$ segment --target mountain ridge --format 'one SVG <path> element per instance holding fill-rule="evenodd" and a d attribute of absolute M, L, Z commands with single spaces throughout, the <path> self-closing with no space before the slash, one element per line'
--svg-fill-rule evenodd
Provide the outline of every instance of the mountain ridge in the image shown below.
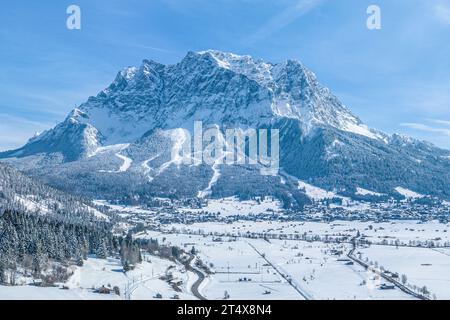
<path fill-rule="evenodd" d="M 0 153 L 0 157 L 15 165 L 26 173 L 59 188 L 64 188 L 67 183 L 72 187 L 79 184 L 73 177 L 83 177 L 75 192 L 83 194 L 83 187 L 90 190 L 88 194 L 93 197 L 135 193 L 144 198 L 148 196 L 172 196 L 195 197 L 207 190 L 209 196 L 239 196 L 276 195 L 283 197 L 296 197 L 305 202 L 301 188 L 297 188 L 297 182 L 287 183 L 280 177 L 262 177 L 250 165 L 227 167 L 223 165 L 190 167 L 171 162 L 170 154 L 177 141 L 171 141 L 172 133 L 180 129 L 192 131 L 194 121 L 203 121 L 206 125 L 219 125 L 225 128 L 276 128 L 280 130 L 281 170 L 292 176 L 323 188 L 347 195 L 356 193 L 359 188 L 365 188 L 376 193 L 398 196 L 397 188 L 401 187 L 421 193 L 450 199 L 450 161 L 445 159 L 450 153 L 429 143 L 398 135 L 389 135 L 368 127 L 332 94 L 330 90 L 319 83 L 315 75 L 298 61 L 290 60 L 276 64 L 220 51 L 209 50 L 197 53 L 191 51 L 178 64 L 166 65 L 145 59 L 140 67 L 128 67 L 119 72 L 111 85 L 72 111 L 62 123 L 32 139 L 21 149 Z M 107 190 L 117 188 L 125 190 L 111 193 Z M 247 186 L 235 177 L 240 175 Z M 26 163 L 32 158 L 33 167 Z"/>

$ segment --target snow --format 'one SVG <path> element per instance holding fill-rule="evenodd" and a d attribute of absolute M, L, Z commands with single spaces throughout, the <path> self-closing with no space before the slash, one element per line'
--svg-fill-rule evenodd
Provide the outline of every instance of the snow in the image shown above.
<path fill-rule="evenodd" d="M 369 281 L 374 275 L 358 265 L 347 265 L 346 254 L 350 249 L 350 244 L 336 244 L 315 242 L 253 239 L 178 234 L 152 232 L 142 237 L 157 238 L 160 242 L 164 240 L 167 244 L 180 246 L 188 249 L 194 245 L 199 257 L 206 265 L 210 266 L 212 273 L 200 287 L 201 293 L 209 299 L 222 299 L 225 291 L 229 294 L 231 299 L 268 299 L 301 300 L 305 298 L 316 299 L 411 299 L 411 297 L 396 289 L 387 291 L 381 290 Z M 342 250 L 342 256 L 336 256 L 332 254 L 332 250 Z M 208 223 L 204 223 L 205 232 L 209 232 Z M 288 283 L 284 276 L 291 280 L 292 284 Z M 271 293 L 266 295 L 266 290 Z"/>
<path fill-rule="evenodd" d="M 118 172 L 126 172 L 130 167 L 133 161 L 133 160 L 127 157 L 117 153 L 116 156 L 123 160 L 123 163 L 119 169 Z"/>
<path fill-rule="evenodd" d="M 111 295 L 102 295 L 94 293 L 93 292 L 80 289 L 66 290 L 59 288 L 49 287 L 44 288 L 33 286 L 0 286 L 0 300 L 106 300 L 117 299 L 119 298 Z"/>
<path fill-rule="evenodd" d="M 282 99 L 276 99 L 272 104 L 272 109 L 273 111 L 276 115 L 294 119 L 298 119 L 298 117 L 292 107 L 289 101 L 290 100 Z"/>
<path fill-rule="evenodd" d="M 165 243 L 180 246 L 185 249 L 189 249 L 194 245 L 199 257 L 204 263 L 212 268 L 214 274 L 208 276 L 199 288 L 200 293 L 208 299 L 215 300 L 223 299 L 226 290 L 232 299 L 236 299 L 240 300 L 245 299 L 303 299 L 285 280 L 280 277 L 272 267 L 264 265 L 265 261 L 255 250 L 244 241 L 228 242 L 213 242 L 211 238 L 204 238 L 200 236 L 190 236 L 171 234 L 154 233 L 147 236 L 159 239 L 160 243 L 165 237 Z M 265 295 L 264 291 L 271 291 L 271 295 Z M 241 281 L 246 278 L 250 281 Z"/>
<path fill-rule="evenodd" d="M 232 224 L 223 222 L 194 223 L 190 225 L 176 224 L 172 224 L 163 229 L 168 231 L 174 228 L 180 232 L 184 232 L 188 231 L 205 233 L 210 232 L 217 233 L 218 235 L 227 234 L 231 236 L 243 236 L 250 233 L 283 234 L 301 235 L 303 234 L 334 238 L 340 238 L 345 237 L 350 238 L 357 234 L 358 229 L 370 242 L 382 244 L 384 242 L 394 244 L 397 240 L 406 245 L 419 242 L 426 243 L 433 242 L 437 245 L 444 245 L 450 242 L 450 238 L 449 225 L 440 223 L 437 221 L 429 221 L 423 224 L 419 221 L 409 220 L 396 220 L 392 221 L 381 222 L 365 221 L 334 221 L 333 223 L 317 222 L 291 222 L 269 221 L 238 221 Z"/>
<path fill-rule="evenodd" d="M 154 214 L 154 211 L 146 209 L 144 209 L 138 206 L 115 205 L 109 203 L 105 200 L 103 200 L 97 199 L 99 200 L 94 200 L 93 203 L 100 206 L 105 206 L 111 209 L 125 214 Z"/>
<path fill-rule="evenodd" d="M 370 129 L 363 124 L 324 87 L 319 84 L 314 73 L 305 68 L 300 62 L 291 60 L 276 64 L 265 62 L 246 55 L 241 55 L 213 50 L 190 54 L 193 59 L 188 61 L 193 65 L 186 66 L 195 74 L 198 70 L 197 65 L 202 58 L 209 57 L 215 62 L 216 67 L 228 70 L 236 74 L 243 75 L 259 84 L 261 92 L 272 91 L 278 94 L 267 95 L 263 102 L 250 101 L 246 108 L 239 108 L 239 114 L 228 114 L 225 118 L 238 116 L 250 119 L 249 123 L 258 123 L 263 119 L 270 119 L 274 116 L 292 118 L 299 120 L 302 126 L 313 127 L 317 124 L 327 124 L 342 130 L 351 132 L 374 139 L 383 139 L 382 134 Z M 215 120 L 223 119 L 223 114 L 215 112 L 216 108 L 198 108 L 192 109 L 198 102 L 193 99 L 203 99 L 206 103 L 213 97 L 193 95 L 196 96 L 184 104 L 191 104 L 182 109 L 177 108 L 172 116 L 164 118 L 158 115 L 159 107 L 153 100 L 149 101 L 150 107 L 144 103 L 128 106 L 129 100 L 120 98 L 126 95 L 131 97 L 142 92 L 135 92 L 140 89 L 139 77 L 135 75 L 141 72 L 148 77 L 148 69 L 142 68 L 127 68 L 120 73 L 129 84 L 123 93 L 110 88 L 102 92 L 114 100 L 114 104 L 110 104 L 104 101 L 89 101 L 81 107 L 88 117 L 78 120 L 88 122 L 98 130 L 108 143 L 120 143 L 133 141 L 155 127 L 163 127 L 170 128 L 185 127 L 189 119 L 203 119 L 214 120 L 211 123 L 221 123 Z M 154 81 L 146 91 L 148 95 L 160 95 L 159 89 L 165 78 L 185 76 L 177 67 L 181 65 L 168 66 L 156 75 Z M 284 77 L 295 79 L 304 78 L 308 87 L 312 91 L 304 97 L 304 101 L 300 101 L 290 91 L 286 91 L 282 84 Z M 167 86 L 165 95 L 172 96 L 174 91 L 179 89 Z"/>
<path fill-rule="evenodd" d="M 61 289 L 61 287 L 43 288 L 29 285 L 25 286 L 10 287 L 0 286 L 0 300 L 4 299 L 51 300 L 83 300 L 87 299 L 92 300 L 100 299 L 115 300 L 121 299 L 142 300 L 148 300 L 153 299 L 158 292 L 163 296 L 163 299 L 169 299 L 177 293 L 181 299 L 195 299 L 190 290 L 195 276 L 191 273 L 186 272 L 183 266 L 168 260 L 164 260 L 154 256 L 144 255 L 144 261 L 136 266 L 134 270 L 124 273 L 119 259 L 112 258 L 104 259 L 99 259 L 91 257 L 85 261 L 83 267 L 73 267 L 74 273 L 64 285 L 67 289 Z M 183 292 L 177 292 L 166 282 L 159 278 L 170 271 L 176 279 L 183 282 L 180 288 Z M 92 288 L 99 288 L 103 286 L 110 288 L 117 286 L 120 291 L 120 296 L 113 294 L 99 294 L 94 292 Z"/>
<path fill-rule="evenodd" d="M 172 154 L 172 163 L 179 165 L 182 164 L 184 155 L 179 154 L 183 152 L 183 148 L 184 144 L 188 141 L 189 136 L 189 132 L 181 128 L 178 128 L 171 131 L 171 137 L 173 144 L 172 151 L 171 156 Z"/>
<path fill-rule="evenodd" d="M 389 292 L 383 292 L 379 288 L 370 286 L 362 283 L 374 275 L 367 273 L 365 269 L 358 265 L 347 265 L 348 260 L 346 254 L 350 249 L 350 244 L 339 244 L 313 243 L 295 241 L 275 240 L 270 240 L 269 244 L 262 240 L 258 241 L 254 241 L 256 246 L 272 261 L 277 264 L 284 273 L 287 274 L 306 292 L 307 296 L 313 299 L 344 299 L 348 300 L 357 299 L 409 299 L 409 296 L 398 290 L 393 290 Z M 333 255 L 332 250 L 343 251 L 342 255 Z"/>
<path fill-rule="evenodd" d="M 106 145 L 126 144 L 143 136 L 148 130 L 154 126 L 154 118 L 149 118 L 141 119 L 137 111 L 124 111 L 119 114 L 113 110 L 108 110 L 107 108 L 103 108 L 96 106 L 91 106 L 87 103 L 82 106 L 85 113 L 88 114 L 88 118 L 76 118 L 80 122 L 87 123 L 95 127 L 102 136 Z"/>
<path fill-rule="evenodd" d="M 367 257 L 372 261 L 376 262 L 381 266 L 390 271 L 406 275 L 409 283 L 418 287 L 426 286 L 431 293 L 436 295 L 438 299 L 450 299 L 450 272 L 450 250 L 441 248 L 433 249 L 426 248 L 392 247 L 372 246 L 362 250 L 363 257 Z"/>
<path fill-rule="evenodd" d="M 159 157 L 160 156 L 159 154 L 157 155 L 152 157 L 148 159 L 143 162 L 142 161 L 142 166 L 144 173 L 148 176 L 148 180 L 149 182 L 153 181 L 153 177 L 150 174 L 152 170 L 152 169 L 149 165 L 149 163 Z"/>
<path fill-rule="evenodd" d="M 216 56 L 213 56 L 219 67 L 226 69 L 230 69 L 230 63 L 226 61 L 218 59 Z"/>
<path fill-rule="evenodd" d="M 97 156 L 98 155 L 111 152 L 122 161 L 123 161 L 122 165 L 120 166 L 118 170 L 99 170 L 99 172 L 116 173 L 126 172 L 131 166 L 133 161 L 132 159 L 121 154 L 119 153 L 121 152 L 129 147 L 130 145 L 129 143 L 125 143 L 123 144 L 115 144 L 107 146 L 100 147 L 96 149 L 94 153 L 92 153 L 89 157 Z"/>
<path fill-rule="evenodd" d="M 342 130 L 358 134 L 359 135 L 365 136 L 369 138 L 378 140 L 382 139 L 382 136 L 371 131 L 366 125 L 362 124 L 358 124 L 354 122 L 350 121 L 346 122 L 345 121 L 344 127 L 343 125 Z"/>
<path fill-rule="evenodd" d="M 173 164 L 180 166 L 188 155 L 184 154 L 183 151 L 186 142 L 190 142 L 190 135 L 187 130 L 180 128 L 176 128 L 178 129 L 168 130 L 166 133 L 169 135 L 172 142 L 171 160 L 161 165 L 158 170 L 158 174 L 160 174 L 168 168 Z M 189 147 L 189 152 L 191 151 Z"/>
<path fill-rule="evenodd" d="M 405 188 L 401 187 L 396 187 L 395 190 L 396 191 L 400 194 L 409 199 L 414 199 L 426 197 L 424 195 L 420 194 Z"/>
<path fill-rule="evenodd" d="M 131 166 L 133 162 L 134 161 L 130 158 L 125 156 L 118 153 L 117 153 L 114 155 L 124 162 L 119 166 L 118 170 L 99 170 L 99 172 L 105 173 L 122 173 L 128 171 L 128 170 Z"/>
<path fill-rule="evenodd" d="M 259 83 L 267 85 L 269 82 L 273 81 L 272 70 L 274 66 L 261 60 L 254 60 L 251 56 L 247 55 L 239 55 L 227 52 L 223 52 L 215 50 L 208 50 L 199 52 L 200 55 L 204 55 L 207 54 L 212 57 L 215 61 L 218 67 L 233 71 L 235 73 L 244 75 L 249 78 Z"/>
<path fill-rule="evenodd" d="M 204 190 L 200 191 L 199 190 L 198 197 L 200 198 L 204 198 L 211 194 L 212 190 L 212 187 L 216 184 L 219 179 L 221 174 L 220 172 L 219 165 L 221 162 L 223 158 L 215 161 L 214 165 L 211 167 L 213 171 L 213 174 L 211 179 L 208 184 L 208 185 Z"/>
<path fill-rule="evenodd" d="M 121 75 L 127 80 L 132 80 L 138 71 L 139 69 L 136 67 L 128 67 L 121 71 Z"/>
<path fill-rule="evenodd" d="M 41 202 L 38 202 L 33 199 L 33 196 L 22 196 L 16 195 L 15 197 L 16 201 L 20 203 L 21 205 L 25 207 L 25 209 L 31 212 L 38 212 L 42 214 L 46 214 L 50 212 L 49 206 L 42 200 Z"/>
<path fill-rule="evenodd" d="M 221 145 L 225 145 L 226 152 L 222 152 L 222 154 L 215 161 L 211 168 L 213 171 L 213 175 L 206 188 L 198 193 L 198 197 L 200 198 L 204 198 L 211 194 L 212 190 L 212 187 L 216 184 L 219 179 L 221 175 L 220 168 L 219 166 L 224 163 L 224 159 L 228 156 L 228 154 L 232 153 L 232 152 L 228 150 L 234 150 L 234 148 L 229 146 L 226 142 L 226 141 L 223 135 L 219 130 L 218 132 L 218 136 L 219 142 Z"/>
<path fill-rule="evenodd" d="M 277 200 L 267 197 L 263 200 L 259 201 L 252 200 L 242 201 L 235 197 L 227 197 L 229 198 L 213 199 L 208 199 L 208 204 L 204 207 L 200 209 L 183 208 L 179 209 L 183 212 L 198 212 L 219 213 L 223 217 L 235 215 L 241 215 L 260 214 L 265 213 L 269 214 L 273 212 L 280 212 L 282 207 L 281 203 Z"/>
<path fill-rule="evenodd" d="M 335 197 L 336 197 L 336 193 L 327 191 L 318 187 L 311 185 L 299 180 L 298 183 L 298 188 L 301 189 L 305 190 L 307 196 L 314 200 L 318 200 L 331 199 Z"/>
<path fill-rule="evenodd" d="M 90 157 L 92 157 L 96 155 L 101 154 L 108 152 L 112 152 L 117 153 L 122 151 L 130 146 L 129 142 L 125 144 L 117 144 L 106 146 L 98 147 L 93 154 L 90 155 Z"/>
<path fill-rule="evenodd" d="M 109 258 L 108 260 L 103 259 L 89 258 L 81 268 L 77 268 L 74 275 L 70 278 L 66 285 L 73 289 L 89 289 L 93 287 L 97 288 L 103 286 L 111 285 L 112 287 L 117 286 L 120 288 L 122 298 L 126 298 L 126 294 L 130 294 L 131 299 L 147 300 L 152 299 L 158 293 L 162 294 L 163 298 L 167 299 L 175 294 L 179 294 L 181 299 L 192 299 L 194 298 L 187 288 L 188 276 L 182 266 L 168 260 L 164 260 L 154 256 L 144 255 L 142 263 L 137 265 L 135 269 L 126 273 L 122 272 L 122 267 L 118 259 Z M 159 279 L 162 276 L 166 274 L 171 265 L 175 267 L 170 270 L 175 278 L 179 278 L 185 284 L 182 286 L 183 292 L 179 293 L 175 292 L 167 282 Z"/>
<path fill-rule="evenodd" d="M 400 290 L 381 290 L 380 285 L 387 282 L 357 264 L 350 264 L 347 255 L 351 248 L 350 239 L 359 233 L 374 244 L 369 247 L 358 247 L 357 252 L 362 252 L 362 260 L 375 261 L 389 271 L 407 275 L 409 284 L 419 287 L 425 286 L 440 299 L 450 299 L 449 283 L 450 249 L 441 247 L 432 248 L 404 246 L 419 241 L 433 241 L 437 246 L 449 242 L 449 225 L 433 221 L 426 222 L 393 220 L 384 222 L 362 221 L 306 222 L 282 221 L 236 221 L 232 223 L 212 222 L 161 225 L 161 230 L 155 231 L 145 230 L 134 237 L 158 239 L 159 244 L 178 246 L 188 251 L 194 246 L 198 257 L 212 272 L 199 287 L 199 293 L 209 299 L 222 299 L 226 290 L 231 299 L 263 299 L 297 300 L 307 298 L 316 299 L 414 299 Z M 0 287 L 0 299 L 126 299 L 153 299 L 158 292 L 166 299 L 178 294 L 181 299 L 194 299 L 191 289 L 198 276 L 185 270 L 181 264 L 144 254 L 143 263 L 138 265 L 134 271 L 123 273 L 119 258 L 98 259 L 90 257 L 82 267 L 74 267 L 74 273 L 65 284 L 70 290 L 55 288 L 39 288 L 30 286 L 12 287 Z M 347 242 L 336 243 L 329 241 L 280 240 L 278 236 L 266 240 L 250 237 L 249 233 L 264 233 L 270 235 L 303 235 L 347 239 Z M 168 283 L 159 278 L 167 272 L 169 266 L 175 278 L 182 281 L 181 292 L 176 293 Z M 92 289 L 107 285 L 119 287 L 122 296 L 95 294 Z M 124 212 L 139 209 L 128 207 L 116 206 Z M 401 242 L 398 248 L 391 244 L 397 240 Z M 105 204 L 101 200 L 95 204 Z"/>
<path fill-rule="evenodd" d="M 383 194 L 368 190 L 363 188 L 357 187 L 357 191 L 354 193 L 357 195 L 367 195 L 378 196 L 382 196 Z"/>
<path fill-rule="evenodd" d="M 333 244 L 318 241 L 312 242 L 295 240 L 255 239 L 247 238 L 250 233 L 263 233 L 276 235 L 305 234 L 351 239 L 359 231 L 366 239 L 375 243 L 369 248 L 358 248 L 363 254 L 363 259 L 367 257 L 390 271 L 407 274 L 410 283 L 420 287 L 425 286 L 440 299 L 449 299 L 450 293 L 448 289 L 450 278 L 447 271 L 450 263 L 450 248 L 438 248 L 406 247 L 414 243 L 432 241 L 437 245 L 448 244 L 450 240 L 448 232 L 450 226 L 434 221 L 424 223 L 417 221 L 401 221 L 395 220 L 378 223 L 369 221 L 336 221 L 332 223 L 316 222 L 246 221 L 239 221 L 232 223 L 221 223 L 217 222 L 195 223 L 191 225 L 175 224 L 167 226 L 167 230 L 174 230 L 178 233 L 155 233 L 151 237 L 166 238 L 170 243 L 183 244 L 191 243 L 198 249 L 203 260 L 213 264 L 215 273 L 204 285 L 204 292 L 211 297 L 220 298 L 225 290 L 232 292 L 232 296 L 240 300 L 243 289 L 235 281 L 242 277 L 246 269 L 255 270 L 255 258 L 252 258 L 246 245 L 251 244 L 260 251 L 285 274 L 289 275 L 308 295 L 314 299 L 411 299 L 412 297 L 398 290 L 380 290 L 379 285 L 387 282 L 356 264 L 347 265 L 346 254 L 352 248 L 350 243 Z M 331 253 L 332 249 L 342 251 L 344 255 L 336 256 Z M 237 271 L 239 275 L 227 274 L 228 267 L 233 271 Z M 252 280 L 260 280 L 261 274 L 251 276 Z M 246 290 L 253 293 L 255 289 L 249 285 Z M 397 249 L 393 243 L 398 240 L 401 246 Z M 206 236 L 211 233 L 215 236 Z"/>
<path fill-rule="evenodd" d="M 47 214 L 54 211 L 54 207 L 60 207 L 63 205 L 58 202 L 51 199 L 43 199 L 39 201 L 36 201 L 34 196 L 30 195 L 26 196 L 22 196 L 16 195 L 15 200 L 23 206 L 27 210 L 32 213 Z M 82 205 L 84 209 L 86 209 L 89 213 L 93 214 L 96 218 L 101 219 L 105 221 L 109 221 L 109 217 L 103 213 L 94 208 L 87 205 Z"/>
<path fill-rule="evenodd" d="M 93 214 L 96 218 L 101 219 L 106 221 L 110 221 L 109 217 L 105 214 L 101 212 L 94 208 L 88 207 L 90 206 L 85 206 L 88 211 Z"/>
<path fill-rule="evenodd" d="M 338 147 L 343 145 L 343 143 L 337 139 L 335 139 L 330 145 L 326 147 L 326 153 L 325 158 L 328 162 L 329 161 L 340 156 L 341 154 L 338 148 Z"/>
<path fill-rule="evenodd" d="M 86 145 L 87 151 L 87 157 L 90 157 L 95 151 L 98 147 L 99 143 L 98 138 L 98 132 L 96 128 L 91 125 L 88 124 L 83 134 L 83 143 L 85 147 Z"/>

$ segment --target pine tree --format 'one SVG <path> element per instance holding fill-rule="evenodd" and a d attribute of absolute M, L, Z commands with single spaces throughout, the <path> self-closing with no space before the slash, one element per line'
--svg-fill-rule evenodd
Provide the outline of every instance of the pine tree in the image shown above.
<path fill-rule="evenodd" d="M 7 279 L 6 278 L 5 270 L 6 268 L 5 266 L 6 264 L 3 257 L 1 255 L 0 258 L 0 284 L 5 284 Z"/>
<path fill-rule="evenodd" d="M 42 269 L 44 265 L 44 257 L 40 246 L 39 243 L 36 243 L 33 255 L 32 268 L 33 273 L 36 277 L 40 276 Z"/>
<path fill-rule="evenodd" d="M 96 254 L 97 258 L 104 259 L 108 258 L 107 257 L 107 250 L 106 245 L 104 241 L 101 241 L 96 251 Z"/>

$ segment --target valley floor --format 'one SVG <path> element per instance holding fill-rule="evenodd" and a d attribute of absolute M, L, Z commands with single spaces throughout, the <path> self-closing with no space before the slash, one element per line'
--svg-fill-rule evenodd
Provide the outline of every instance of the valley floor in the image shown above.
<path fill-rule="evenodd" d="M 152 232 L 147 232 L 143 237 L 162 239 L 172 244 L 187 248 L 194 245 L 201 260 L 210 267 L 212 274 L 207 277 L 205 282 L 201 287 L 202 294 L 209 299 L 223 299 L 226 290 L 231 299 L 290 299 L 294 300 L 315 299 L 408 299 L 413 298 L 397 289 L 391 290 L 380 290 L 378 286 L 386 281 L 376 280 L 376 274 L 366 271 L 363 267 L 353 264 L 344 256 L 334 255 L 335 251 L 349 252 L 350 248 L 348 244 L 329 244 L 318 242 L 314 243 L 284 240 L 242 239 L 218 239 L 213 236 L 206 236 L 171 234 Z"/>
<path fill-rule="evenodd" d="M 189 224 L 162 224 L 153 222 L 149 228 L 134 235 L 136 239 L 157 239 L 159 244 L 179 247 L 188 252 L 194 252 L 195 257 L 187 267 L 179 263 L 144 254 L 142 263 L 134 270 L 124 273 L 119 258 L 101 259 L 89 258 L 82 267 L 74 267 L 74 273 L 67 282 L 54 288 L 41 288 L 28 285 L 12 287 L 0 286 L 0 299 L 187 299 L 278 299 L 282 300 L 345 299 L 450 299 L 450 271 L 449 225 L 433 221 L 426 222 L 398 220 L 381 222 L 365 221 L 302 222 L 296 221 L 261 221 L 255 218 L 251 220 L 239 220 L 232 222 L 201 222 Z M 121 211 L 124 215 L 135 215 L 140 218 L 152 212 L 129 206 Z M 92 288 L 108 288 L 119 287 L 120 294 L 97 294 Z M 166 280 L 168 273 L 179 285 L 175 288 Z"/>

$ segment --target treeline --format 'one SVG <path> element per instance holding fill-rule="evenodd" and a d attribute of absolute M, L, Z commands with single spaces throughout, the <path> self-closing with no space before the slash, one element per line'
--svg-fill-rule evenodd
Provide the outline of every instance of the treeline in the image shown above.
<path fill-rule="evenodd" d="M 88 254 L 95 254 L 100 257 L 105 257 L 113 252 L 118 246 L 117 240 L 111 235 L 109 224 L 99 223 L 69 223 L 55 216 L 45 216 L 7 210 L 0 217 L 0 283 L 5 283 L 14 284 L 14 279 L 4 273 L 8 270 L 12 275 L 19 268 L 36 278 L 41 278 L 42 274 L 50 267 L 52 262 L 59 262 L 63 266 L 74 264 L 82 265 Z"/>
<path fill-rule="evenodd" d="M 70 222 L 56 215 L 45 216 L 9 210 L 0 215 L 0 284 L 7 284 L 14 285 L 18 274 L 22 274 L 26 276 L 31 276 L 35 279 L 41 279 L 44 285 L 66 280 L 68 276 L 67 267 L 75 264 L 81 266 L 89 255 L 95 255 L 99 258 L 104 258 L 115 255 L 120 255 L 125 271 L 127 265 L 141 262 L 139 247 L 129 234 L 126 238 L 114 236 L 111 231 L 111 225 L 103 222 Z"/>
<path fill-rule="evenodd" d="M 0 163 L 0 211 L 7 210 L 13 211 L 44 212 L 50 212 L 54 214 L 65 215 L 68 219 L 89 220 L 94 221 L 99 219 L 94 216 L 92 207 L 95 207 L 91 202 L 83 198 L 59 191 L 44 184 L 29 178 L 17 170 L 4 163 Z"/>

